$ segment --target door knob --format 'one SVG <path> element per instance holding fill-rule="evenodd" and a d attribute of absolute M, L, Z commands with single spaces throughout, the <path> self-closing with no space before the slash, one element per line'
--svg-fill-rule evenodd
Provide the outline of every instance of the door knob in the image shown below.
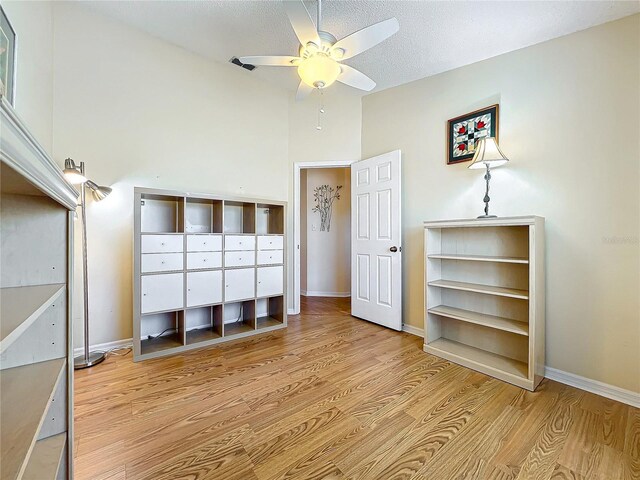
<path fill-rule="evenodd" d="M 389 250 L 391 251 L 389 252 L 394 252 L 394 253 L 398 251 L 398 248 L 396 246 L 392 246 Z"/>

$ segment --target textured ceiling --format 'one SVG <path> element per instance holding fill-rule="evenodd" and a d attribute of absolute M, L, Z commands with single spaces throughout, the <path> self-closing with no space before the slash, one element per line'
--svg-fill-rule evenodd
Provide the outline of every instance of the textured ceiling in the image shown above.
<path fill-rule="evenodd" d="M 345 62 L 365 73 L 378 83 L 375 91 L 395 86 L 620 18 L 640 11 L 640 1 L 468 1 L 324 0 L 322 28 L 339 39 L 366 26 L 394 16 L 400 21 L 400 31 L 388 40 L 368 51 Z M 125 1 L 83 2 L 88 8 L 116 19 L 193 52 L 219 62 L 227 62 L 232 56 L 253 55 L 297 55 L 298 43 L 280 1 L 275 0 L 195 1 Z M 299 81 L 294 68 L 260 67 L 250 74 L 294 91 Z M 308 8 L 315 20 L 315 2 L 306 2 Z M 356 96 L 363 93 L 350 88 Z"/>

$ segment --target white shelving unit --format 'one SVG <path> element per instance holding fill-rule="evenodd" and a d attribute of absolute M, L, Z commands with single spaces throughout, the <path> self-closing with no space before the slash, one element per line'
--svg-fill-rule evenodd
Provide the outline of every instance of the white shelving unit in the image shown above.
<path fill-rule="evenodd" d="M 0 266 L 0 480 L 31 479 L 73 479 L 73 361 L 70 283 L 73 266 L 73 219 L 78 193 L 65 181 L 61 171 L 42 148 L 3 97 L 1 101 L 0 158 L 0 229 L 1 233 Z"/>
<path fill-rule="evenodd" d="M 504 218 L 424 222 L 425 258 L 425 351 L 532 391 L 536 388 L 544 376 L 545 330 L 544 237 L 544 218 L 534 216 Z"/>
<path fill-rule="evenodd" d="M 134 357 L 136 361 L 163 356 L 286 327 L 286 203 L 252 199 L 141 188 L 135 189 L 134 288 Z"/>

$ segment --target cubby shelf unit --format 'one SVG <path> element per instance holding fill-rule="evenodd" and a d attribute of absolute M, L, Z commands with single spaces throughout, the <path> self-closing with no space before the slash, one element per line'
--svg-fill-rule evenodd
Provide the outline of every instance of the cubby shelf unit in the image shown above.
<path fill-rule="evenodd" d="M 425 259 L 425 292 L 424 351 L 526 389 L 533 391 L 544 377 L 545 333 L 544 235 L 544 218 L 535 216 L 424 222 Z"/>
<path fill-rule="evenodd" d="M 3 97 L 0 112 L 0 229 L 3 235 L 0 253 L 0 400 L 0 480 L 48 480 L 73 478 L 73 356 L 71 299 L 73 263 L 73 219 L 78 193 L 65 179 L 60 169 L 40 146 Z"/>
<path fill-rule="evenodd" d="M 286 202 L 150 189 L 135 187 L 134 240 L 134 361 L 168 355 L 286 327 Z"/>

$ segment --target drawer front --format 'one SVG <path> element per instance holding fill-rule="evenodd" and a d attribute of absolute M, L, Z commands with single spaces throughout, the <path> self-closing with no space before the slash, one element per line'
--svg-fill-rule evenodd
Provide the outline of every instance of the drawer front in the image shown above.
<path fill-rule="evenodd" d="M 257 269 L 257 297 L 261 297 L 279 295 L 283 295 L 283 266 L 277 266 L 273 267 L 262 267 Z"/>
<path fill-rule="evenodd" d="M 175 253 L 159 254 L 141 254 L 141 272 L 144 273 L 183 270 L 183 253 Z"/>
<path fill-rule="evenodd" d="M 173 274 L 147 275 L 141 277 L 141 313 L 147 313 L 166 310 L 175 310 L 183 308 L 184 280 L 184 273 L 175 273 Z"/>
<path fill-rule="evenodd" d="M 187 235 L 187 252 L 222 251 L 222 235 Z"/>
<path fill-rule="evenodd" d="M 224 255 L 225 255 L 225 267 L 229 267 L 248 266 L 255 265 L 255 251 L 226 251 Z"/>
<path fill-rule="evenodd" d="M 183 252 L 183 235 L 141 235 L 141 253 L 162 253 Z"/>
<path fill-rule="evenodd" d="M 258 236 L 258 250 L 281 250 L 284 248 L 283 241 L 283 236 L 273 235 L 271 236 Z"/>
<path fill-rule="evenodd" d="M 283 250 L 266 250 L 262 251 L 258 251 L 257 256 L 257 263 L 260 265 L 279 264 L 283 264 Z"/>
<path fill-rule="evenodd" d="M 187 307 L 210 304 L 222 302 L 222 271 L 193 272 L 187 273 Z"/>
<path fill-rule="evenodd" d="M 234 251 L 255 250 L 256 240 L 256 236 L 225 235 L 225 250 Z"/>
<path fill-rule="evenodd" d="M 247 299 L 255 296 L 255 268 L 250 268 L 246 269 L 229 270 L 225 271 L 225 302 Z"/>
<path fill-rule="evenodd" d="M 187 269 L 192 270 L 197 269 L 222 268 L 222 252 L 198 252 L 194 253 L 187 253 Z"/>

